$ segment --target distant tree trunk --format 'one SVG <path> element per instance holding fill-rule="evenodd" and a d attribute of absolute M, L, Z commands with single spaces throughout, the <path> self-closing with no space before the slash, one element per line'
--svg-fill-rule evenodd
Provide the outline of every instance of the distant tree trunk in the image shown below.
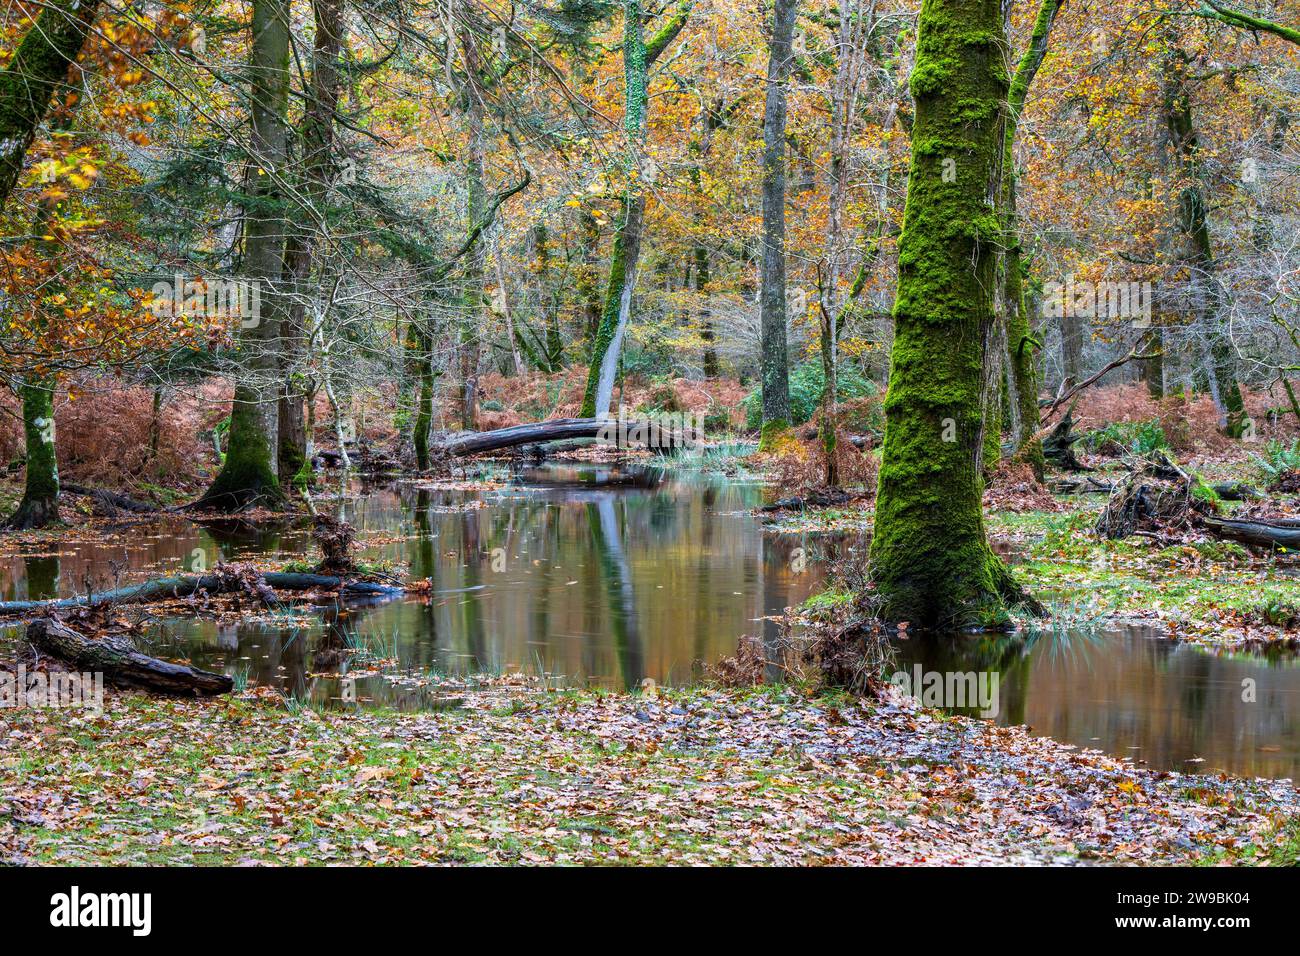
<path fill-rule="evenodd" d="M 564 345 L 559 314 L 551 294 L 549 277 L 550 267 L 549 232 L 543 221 L 534 227 L 534 250 L 536 262 L 536 292 L 537 312 L 541 316 L 545 330 L 545 350 L 543 370 L 547 372 L 560 371 L 563 367 Z"/>
<path fill-rule="evenodd" d="M 1083 359 L 1083 345 L 1086 332 L 1083 319 L 1073 308 L 1063 308 L 1059 321 L 1062 350 L 1062 360 L 1063 378 L 1068 385 L 1076 384 L 1082 379 Z"/>
<path fill-rule="evenodd" d="M 1243 399 L 1236 376 L 1234 345 L 1222 322 L 1223 298 L 1209 232 L 1204 176 L 1201 166 L 1200 147 L 1194 125 L 1188 76 L 1189 57 L 1176 43 L 1171 31 L 1166 41 L 1168 45 L 1163 61 L 1166 122 L 1173 154 L 1180 166 L 1183 183 L 1178 199 L 1176 226 L 1183 241 L 1180 256 L 1188 271 L 1190 283 L 1199 307 L 1201 328 L 1207 342 L 1204 354 L 1207 360 L 1211 392 L 1220 417 L 1220 427 L 1229 437 L 1240 438 L 1244 431 L 1246 419 Z"/>
<path fill-rule="evenodd" d="M 161 412 L 163 400 L 163 385 L 158 383 L 153 387 L 150 426 L 148 436 L 148 460 L 152 462 L 156 461 L 160 450 L 161 434 Z"/>
<path fill-rule="evenodd" d="M 301 216 L 295 217 L 302 225 L 289 233 L 284 258 L 284 280 L 288 294 L 282 338 L 281 370 L 283 378 L 278 408 L 278 474 L 290 481 L 302 472 L 308 460 L 310 435 L 306 426 L 305 397 L 309 386 L 299 366 L 306 346 L 305 316 L 318 243 L 325 228 L 325 206 L 333 170 L 334 126 L 340 87 L 339 61 L 342 38 L 342 0 L 313 0 L 315 31 L 310 90 L 302 126 Z"/>
<path fill-rule="evenodd" d="M 243 368 L 235 388 L 225 461 L 216 479 L 196 505 L 226 510 L 255 505 L 277 507 L 285 500 L 278 476 L 278 343 L 284 244 L 287 228 L 281 184 L 287 160 L 287 115 L 289 91 L 290 0 L 254 0 L 250 62 L 251 140 L 246 190 L 251 198 L 245 213 L 243 275 L 260 286 L 261 313 L 240 335 Z"/>
<path fill-rule="evenodd" d="M 1147 344 L 1143 351 L 1152 354 L 1152 358 L 1137 363 L 1139 379 L 1145 383 L 1150 397 L 1157 400 L 1164 398 L 1164 378 L 1163 331 L 1158 324 L 1151 331 Z"/>
<path fill-rule="evenodd" d="M 916 105 L 904 224 L 900 244 L 892 365 L 885 405 L 887 420 L 871 550 L 873 577 L 885 619 L 927 626 L 1004 626 L 1007 604 L 1027 599 L 986 539 L 982 511 L 982 422 L 983 354 L 993 322 L 997 248 L 1003 227 L 989 200 L 997 194 L 1004 145 L 1003 108 L 1008 93 L 1004 27 L 999 0 L 923 0 L 911 89 Z"/>
<path fill-rule="evenodd" d="M 578 296 L 581 303 L 583 333 L 586 339 L 588 354 L 594 348 L 599 329 L 602 314 L 601 299 L 597 277 L 600 234 L 598 222 L 589 209 L 583 209 L 580 219 L 583 239 L 583 248 L 577 286 Z"/>
<path fill-rule="evenodd" d="M 429 333 L 424 316 L 415 316 L 407 327 L 406 347 L 408 367 L 415 381 L 416 395 L 416 406 L 412 424 L 413 444 L 418 468 L 422 471 L 431 468 L 430 447 L 430 434 L 433 416 L 433 396 L 435 384 L 431 353 L 432 337 Z"/>
<path fill-rule="evenodd" d="M 624 0 L 624 33 L 623 52 L 625 83 L 625 128 L 629 142 L 626 164 L 633 179 L 622 197 L 611 257 L 610 271 L 600 323 L 592 347 L 587 384 L 582 407 L 582 416 L 591 417 L 609 413 L 622 344 L 630 318 L 641 244 L 646 195 L 640 180 L 644 172 L 641 162 L 646 131 L 649 67 L 683 28 L 691 10 L 691 0 L 681 0 L 664 25 L 647 43 L 644 38 L 640 0 Z"/>
<path fill-rule="evenodd" d="M 6 204 L 18 181 L 26 155 L 47 112 L 52 96 L 67 80 L 69 68 L 79 57 L 102 0 L 47 0 L 35 22 L 26 32 L 9 62 L 0 73 L 0 210 Z"/>
<path fill-rule="evenodd" d="M 704 192 L 703 161 L 710 151 L 713 132 L 721 123 L 721 105 L 717 104 L 702 110 L 700 135 L 691 143 L 690 150 L 693 160 L 689 173 L 694 194 L 693 223 L 696 234 L 693 252 L 694 290 L 699 303 L 698 319 L 702 349 L 702 369 L 705 379 L 717 378 L 719 371 L 712 314 L 707 299 L 711 277 L 710 253 L 702 238 L 706 231 L 707 199 Z"/>
<path fill-rule="evenodd" d="M 719 364 L 716 346 L 716 335 L 713 323 L 711 309 L 707 300 L 711 278 L 709 250 L 703 245 L 697 243 L 694 249 L 694 287 L 699 303 L 699 319 L 701 340 L 704 344 L 702 359 L 702 371 L 706 379 L 718 378 L 719 373 Z"/>
<path fill-rule="evenodd" d="M 41 528 L 59 521 L 58 506 L 60 487 L 56 455 L 54 413 L 55 381 L 51 378 L 28 376 L 17 389 L 21 401 L 26 453 L 26 472 L 24 493 L 16 512 L 5 521 L 5 527 L 17 530 Z"/>
<path fill-rule="evenodd" d="M 519 348 L 513 314 L 510 305 L 502 259 L 502 244 L 498 235 L 493 255 L 499 299 L 506 327 L 506 331 L 512 363 L 511 374 L 518 376 L 523 373 L 524 367 Z"/>
<path fill-rule="evenodd" d="M 486 318 L 486 300 L 484 294 L 484 280 L 486 269 L 486 248 L 480 240 L 470 250 L 464 281 L 459 333 L 459 399 L 460 423 L 465 430 L 474 430 L 477 426 L 477 408 L 479 369 L 481 358 L 481 332 Z M 480 65 L 475 40 L 468 30 L 461 30 L 461 47 L 467 79 L 463 93 L 463 107 L 469 123 L 469 151 L 466 163 L 468 224 L 471 229 L 485 218 L 486 206 L 485 168 L 486 148 L 483 104 L 478 86 Z"/>
<path fill-rule="evenodd" d="M 786 80 L 791 66 L 793 29 L 797 13 L 797 0 L 775 0 L 767 70 L 762 183 L 762 216 L 763 244 L 760 292 L 760 349 L 762 420 L 760 450 L 769 450 L 790 429 L 790 416 L 785 259 L 785 226 Z"/>
<path fill-rule="evenodd" d="M 1042 479 L 1045 466 L 1040 442 L 1035 437 L 1039 426 L 1038 401 L 1039 383 L 1033 354 L 1038 342 L 1034 336 L 1023 290 L 1022 246 L 1017 207 L 1017 180 L 1014 147 L 1020 117 L 1026 103 L 1029 89 L 1046 55 L 1051 29 L 1063 0 L 1042 0 L 1028 44 L 1018 64 L 1009 89 L 1002 159 L 1003 212 L 1007 237 L 1007 247 L 1000 290 L 1005 332 L 1006 363 L 1005 380 L 1007 392 L 1008 421 L 1017 456 L 1030 464 L 1038 478 Z"/>
<path fill-rule="evenodd" d="M 827 269 L 820 290 L 820 345 L 824 381 L 820 429 L 824 461 L 823 480 L 827 487 L 839 487 L 837 453 L 837 355 L 841 296 L 839 287 L 845 264 L 844 211 L 847 198 L 850 152 L 859 84 L 864 63 L 865 43 L 862 34 L 866 21 L 850 0 L 839 0 L 840 31 L 837 37 L 836 70 L 830 97 L 830 130 L 828 210 L 825 241 Z"/>

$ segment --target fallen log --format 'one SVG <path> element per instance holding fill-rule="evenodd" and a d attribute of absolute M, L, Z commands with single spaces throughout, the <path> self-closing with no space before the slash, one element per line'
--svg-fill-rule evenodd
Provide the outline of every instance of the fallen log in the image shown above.
<path fill-rule="evenodd" d="M 850 493 L 839 489 L 815 490 L 806 496 L 796 496 L 784 498 L 758 508 L 758 512 L 769 513 L 784 511 L 802 511 L 809 507 L 832 507 L 849 503 L 865 496 L 861 494 Z"/>
<path fill-rule="evenodd" d="M 1235 481 L 1216 483 L 1210 487 L 1222 500 L 1240 501 L 1263 498 L 1263 494 L 1252 486 L 1243 482 Z"/>
<path fill-rule="evenodd" d="M 192 596 L 201 593 L 214 595 L 233 593 L 244 589 L 231 575 L 213 574 L 161 578 L 96 594 L 40 601 L 18 601 L 0 602 L 0 615 L 26 614 L 46 610 L 58 610 L 156 602 Z M 317 590 L 338 590 L 343 596 L 365 596 L 403 593 L 403 588 L 363 581 L 351 581 L 337 576 L 287 572 L 268 572 L 261 579 L 273 589 L 296 591 Z"/>
<path fill-rule="evenodd" d="M 102 673 L 105 681 L 119 687 L 139 688 L 158 693 L 182 696 L 207 696 L 226 693 L 233 689 L 233 680 L 228 676 L 166 661 L 146 655 L 137 650 L 128 638 L 118 636 L 86 637 L 56 619 L 42 619 L 31 622 L 27 628 L 27 638 L 35 647 L 81 671 Z"/>
<path fill-rule="evenodd" d="M 841 436 L 841 440 L 846 439 L 855 447 L 861 449 L 870 448 L 879 441 L 880 436 L 869 433 L 867 434 Z M 803 440 L 809 441 L 820 439 L 820 431 L 817 425 L 800 430 L 799 437 Z"/>
<path fill-rule="evenodd" d="M 1102 481 L 1089 475 L 1076 479 L 1060 479 L 1049 484 L 1049 490 L 1055 494 L 1066 494 L 1111 493 L 1115 486 L 1109 482 Z"/>
<path fill-rule="evenodd" d="M 400 470 L 401 464 L 395 459 L 383 451 L 374 451 L 364 447 L 349 452 L 348 459 L 350 466 L 364 473 L 370 473 Z M 318 449 L 313 452 L 313 463 L 319 461 L 322 466 L 334 468 L 341 467 L 343 463 L 343 455 L 340 450 Z"/>
<path fill-rule="evenodd" d="M 1206 517 L 1203 521 L 1203 526 L 1207 532 L 1219 537 L 1259 547 L 1270 548 L 1284 548 L 1290 550 L 1300 550 L 1300 525 L 1289 522 L 1279 523 Z"/>
<path fill-rule="evenodd" d="M 535 423 L 517 425 L 485 432 L 452 432 L 432 449 L 433 456 L 462 457 L 516 446 L 585 438 L 608 438 L 617 441 L 620 447 L 630 446 L 664 449 L 679 447 L 696 437 L 690 429 L 664 427 L 651 420 L 600 418 L 561 418 Z"/>
<path fill-rule="evenodd" d="M 111 491 L 65 482 L 61 489 L 72 494 L 92 498 L 99 506 L 112 514 L 122 511 L 140 514 L 153 514 L 163 510 L 156 506 Z"/>

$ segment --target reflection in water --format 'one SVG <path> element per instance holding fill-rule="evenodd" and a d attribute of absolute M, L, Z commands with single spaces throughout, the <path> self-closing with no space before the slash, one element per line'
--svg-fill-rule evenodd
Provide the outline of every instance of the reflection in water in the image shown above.
<path fill-rule="evenodd" d="M 1300 777 L 1300 664 L 1292 656 L 1270 660 L 1252 656 L 1215 656 L 1195 647 L 1160 639 L 1152 629 L 1138 626 L 1114 626 L 1099 631 L 1033 635 L 915 635 L 898 644 L 897 667 L 909 670 L 918 663 L 929 672 L 996 672 L 999 676 L 999 724 L 1027 724 L 1035 733 L 1108 752 L 1156 768 L 1189 771 L 1223 771 L 1271 778 Z"/>
<path fill-rule="evenodd" d="M 358 647 L 375 657 L 397 656 L 403 669 L 432 674 L 523 671 L 573 685 L 634 686 L 647 676 L 662 684 L 683 684 L 699 674 L 696 665 L 732 654 L 741 634 L 759 635 L 770 648 L 779 636 L 773 617 L 819 588 L 831 555 L 815 538 L 766 534 L 750 511 L 763 500 L 759 486 L 640 467 L 550 466 L 519 471 L 503 489 L 481 492 L 382 485 L 339 500 L 336 508 L 359 529 L 365 560 L 408 564 L 411 578 L 430 582 L 427 596 L 320 609 L 314 614 L 225 623 L 176 617 L 157 623 L 145 638 L 155 652 L 177 656 L 324 704 L 339 705 L 340 681 L 328 675 L 365 668 Z M 1086 635 L 913 636 L 899 644 L 899 667 L 939 671 L 996 671 L 999 676 L 999 723 L 1032 725 L 1033 731 L 1166 768 L 1296 777 L 1300 768 L 1300 668 L 1291 660 L 1218 657 L 1160 640 L 1140 628 L 1118 628 Z M 7 599 L 59 596 L 112 585 L 117 568 L 154 573 L 188 570 L 197 550 L 210 567 L 218 560 L 293 558 L 313 552 L 305 520 L 264 527 L 241 522 L 204 525 L 171 519 L 132 527 L 110 542 L 61 542 L 58 555 L 30 554 L 0 562 L 0 588 Z M 358 699 L 406 709 L 438 704 L 427 695 L 375 679 L 358 679 Z M 1243 701 L 1244 681 L 1254 681 L 1255 702 Z"/>

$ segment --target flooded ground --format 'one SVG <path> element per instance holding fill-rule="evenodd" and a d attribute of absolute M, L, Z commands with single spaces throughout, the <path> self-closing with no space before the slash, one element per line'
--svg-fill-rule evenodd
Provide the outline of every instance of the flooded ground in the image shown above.
<path fill-rule="evenodd" d="M 515 672 L 546 676 L 551 686 L 635 687 L 646 677 L 667 685 L 699 678 L 702 665 L 733 653 L 742 634 L 776 637 L 771 618 L 819 589 L 834 553 L 862 543 L 824 544 L 818 538 L 767 533 L 751 511 L 770 494 L 754 483 L 646 467 L 555 465 L 509 472 L 505 485 L 488 490 L 423 490 L 408 484 L 362 487 L 332 505 L 358 528 L 365 561 L 389 561 L 430 582 L 428 594 L 233 622 L 173 617 L 150 622 L 144 641 L 155 653 L 177 657 L 321 704 L 410 708 L 455 705 L 446 677 Z M 1143 627 L 1108 627 L 1100 630 L 1000 637 L 914 637 L 899 643 L 899 668 L 912 674 L 961 672 L 997 678 L 994 720 L 1161 768 L 1294 778 L 1300 775 L 1300 670 L 1294 658 L 1222 657 L 1163 640 Z M 251 556 L 309 557 L 313 551 L 304 522 L 269 529 L 236 522 L 200 527 L 178 518 L 124 529 L 113 542 L 60 544 L 59 551 L 21 555 L 0 567 L 5 599 L 64 596 L 135 580 L 141 571 L 177 573 Z M 411 676 L 398 684 L 370 675 L 377 669 L 399 669 Z"/>

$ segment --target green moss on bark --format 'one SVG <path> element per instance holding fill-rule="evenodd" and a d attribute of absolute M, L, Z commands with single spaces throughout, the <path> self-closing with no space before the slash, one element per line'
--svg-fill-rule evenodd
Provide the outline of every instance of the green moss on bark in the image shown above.
<path fill-rule="evenodd" d="M 987 544 L 982 512 L 983 352 L 991 327 L 999 217 L 988 204 L 1002 166 L 1000 107 L 1007 95 L 1001 9 L 995 0 L 923 0 L 913 90 L 917 103 L 904 225 L 899 248 L 899 274 L 891 371 L 885 406 L 887 418 L 871 557 L 885 618 L 928 626 L 1002 626 L 1009 604 L 1025 599 L 1023 592 Z"/>
<path fill-rule="evenodd" d="M 265 421 L 268 414 L 277 415 L 279 409 L 273 404 L 267 409 L 259 399 L 259 392 L 243 385 L 236 387 L 230 424 L 226 457 L 220 472 L 204 496 L 196 503 L 196 507 L 232 510 L 249 507 L 277 507 L 283 504 L 285 497 L 275 469 L 274 450 L 267 436 L 274 434 Z"/>
<path fill-rule="evenodd" d="M 760 434 L 760 441 L 758 451 L 764 453 L 778 453 L 782 450 L 782 446 L 791 439 L 792 434 L 790 422 L 785 419 L 777 419 L 762 422 Z"/>
<path fill-rule="evenodd" d="M 57 465 L 54 422 L 54 381 L 47 379 L 32 378 L 23 381 L 18 390 L 22 408 L 26 456 L 26 472 L 24 493 L 16 512 L 6 520 L 6 528 L 27 529 L 44 527 L 59 522 L 58 507 L 60 484 Z"/>
<path fill-rule="evenodd" d="M 609 409 L 596 409 L 596 400 L 601 369 L 607 352 L 615 337 L 624 285 L 627 279 L 626 226 L 628 222 L 629 203 L 637 200 L 625 195 L 622 201 L 611 254 L 610 271 L 601 318 L 593 344 L 590 358 L 589 373 L 580 416 L 585 417 L 595 417 L 599 413 Z"/>

